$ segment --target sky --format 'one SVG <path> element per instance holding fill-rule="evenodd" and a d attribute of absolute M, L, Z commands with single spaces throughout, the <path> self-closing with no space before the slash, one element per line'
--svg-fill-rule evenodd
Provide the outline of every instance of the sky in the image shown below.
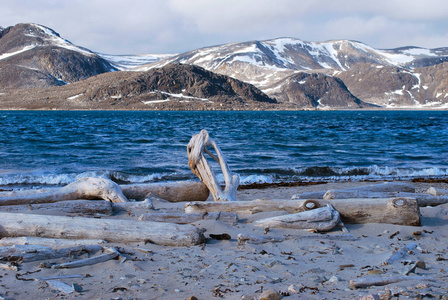
<path fill-rule="evenodd" d="M 6 27 L 21 23 L 36 23 L 52 28 L 64 38 L 79 46 L 85 47 L 93 51 L 106 54 L 166 54 L 181 53 L 203 47 L 235 42 L 271 39 L 281 37 L 291 37 L 314 42 L 343 39 L 360 41 L 372 47 L 381 49 L 408 46 L 417 46 L 427 48 L 448 47 L 448 1 L 443 0 L 265 0 L 90 0 L 0 0 L 0 27 Z"/>

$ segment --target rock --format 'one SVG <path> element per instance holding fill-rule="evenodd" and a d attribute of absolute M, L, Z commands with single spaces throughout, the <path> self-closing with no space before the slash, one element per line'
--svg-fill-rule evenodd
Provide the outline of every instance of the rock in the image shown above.
<path fill-rule="evenodd" d="M 298 294 L 300 291 L 301 286 L 295 285 L 296 284 L 291 284 L 288 288 L 288 292 L 290 292 L 292 294 Z"/>
<path fill-rule="evenodd" d="M 340 282 L 342 280 L 337 276 L 333 276 L 326 282 L 328 283 L 335 284 Z"/>
<path fill-rule="evenodd" d="M 266 291 L 262 293 L 258 299 L 261 300 L 281 300 L 281 294 L 276 291 L 272 289 L 268 290 L 266 290 Z"/>

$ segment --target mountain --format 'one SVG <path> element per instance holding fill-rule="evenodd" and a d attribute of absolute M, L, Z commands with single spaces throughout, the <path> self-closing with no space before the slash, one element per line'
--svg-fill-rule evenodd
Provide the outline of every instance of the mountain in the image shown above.
<path fill-rule="evenodd" d="M 236 109 L 241 110 L 275 109 L 277 103 L 252 85 L 243 82 L 224 75 L 220 75 L 206 70 L 198 66 L 173 63 L 160 68 L 156 68 L 145 72 L 134 72 L 120 71 L 101 74 L 70 84 L 52 88 L 40 89 L 19 89 L 0 95 L 0 109 L 16 109 L 20 108 L 33 109 L 122 109 L 195 110 L 232 110 Z"/>
<path fill-rule="evenodd" d="M 281 38 L 263 41 L 250 41 L 202 48 L 179 54 L 150 55 L 114 55 L 100 54 L 73 44 L 48 27 L 35 24 L 20 24 L 0 29 L 0 106 L 20 108 L 20 104 L 11 102 L 13 96 L 26 107 L 51 107 L 45 100 L 52 102 L 55 107 L 81 107 L 117 107 L 147 109 L 152 106 L 161 109 L 327 109 L 388 108 L 448 108 L 448 48 L 427 49 L 416 47 L 405 47 L 383 50 L 373 48 L 360 42 L 344 40 L 321 42 L 308 42 L 293 38 Z M 32 99 L 40 99 L 43 103 L 38 104 Z"/>
<path fill-rule="evenodd" d="M 297 81 L 290 77 L 298 73 L 319 74 L 312 83 L 324 86 L 335 77 L 341 79 L 352 96 L 346 99 L 348 109 L 353 104 L 352 97 L 380 106 L 391 107 L 411 106 L 416 107 L 434 106 L 439 107 L 448 105 L 448 96 L 445 92 L 447 85 L 435 87 L 431 82 L 433 67 L 448 62 L 448 48 L 427 49 L 415 47 L 407 47 L 385 50 L 374 49 L 360 42 L 343 40 L 323 42 L 307 42 L 291 38 L 280 38 L 271 40 L 235 43 L 203 48 L 184 53 L 147 66 L 140 66 L 137 70 L 145 70 L 171 62 L 199 65 L 213 72 L 230 76 L 255 85 L 269 95 L 276 98 L 281 102 L 291 99 L 291 91 L 297 88 Z M 304 105 L 319 107 L 319 101 L 303 101 Z M 339 107 L 342 101 L 335 101 L 339 104 L 327 103 L 332 107 Z M 304 85 L 308 85 L 307 81 L 302 81 Z M 310 87 L 302 87 L 308 91 Z M 283 94 L 280 91 L 290 91 Z M 328 94 L 335 94 L 330 90 Z M 287 87 L 291 84 L 296 87 Z"/>
<path fill-rule="evenodd" d="M 57 86 L 78 81 L 99 74 L 117 70 L 111 63 L 90 50 L 77 46 L 62 38 L 53 30 L 45 26 L 34 24 L 19 24 L 11 27 L 4 28 L 0 30 L 0 89 L 13 88 L 27 88 Z"/>

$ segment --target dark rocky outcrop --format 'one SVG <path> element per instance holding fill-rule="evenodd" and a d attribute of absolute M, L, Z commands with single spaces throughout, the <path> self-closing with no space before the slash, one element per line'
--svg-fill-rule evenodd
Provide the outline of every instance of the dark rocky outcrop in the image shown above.
<path fill-rule="evenodd" d="M 373 106 L 362 101 L 356 97 L 348 90 L 343 81 L 335 77 L 326 75 L 325 74 L 300 72 L 287 78 L 277 85 L 276 91 L 271 93 L 271 95 L 276 97 L 278 101 L 285 103 L 294 103 L 305 108 L 305 107 L 336 108 L 352 108 L 350 109 L 371 107 Z"/>

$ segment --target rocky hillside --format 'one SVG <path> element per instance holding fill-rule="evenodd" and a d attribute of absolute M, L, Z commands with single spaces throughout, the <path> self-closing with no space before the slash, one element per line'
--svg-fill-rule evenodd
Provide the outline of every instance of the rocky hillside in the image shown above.
<path fill-rule="evenodd" d="M 385 107 L 439 107 L 448 106 L 448 94 L 444 93 L 448 87 L 444 85 L 435 87 L 432 82 L 434 67 L 448 62 L 448 48 L 428 49 L 408 47 L 386 50 L 378 50 L 359 42 L 342 40 L 317 43 L 288 38 L 283 38 L 265 41 L 255 41 L 222 45 L 194 50 L 139 69 L 147 69 L 174 61 L 201 66 L 211 71 L 230 76 L 252 84 L 281 101 L 291 101 L 291 91 L 297 90 L 297 81 L 288 77 L 298 72 L 313 74 L 319 74 L 312 82 L 321 86 L 326 86 L 332 79 L 327 76 L 340 78 L 352 95 L 347 94 L 348 98 L 341 98 L 333 103 L 326 101 L 329 107 L 340 107 L 342 101 L 346 101 L 346 108 L 350 108 L 353 97 L 361 99 L 362 101 Z M 313 90 L 306 81 L 300 81 L 304 90 Z M 323 106 L 315 101 L 308 101 L 307 105 Z M 319 93 L 310 98 L 319 99 Z M 328 90 L 329 94 L 335 94 L 335 91 Z M 295 87 L 286 87 L 292 83 Z"/>
<path fill-rule="evenodd" d="M 147 109 L 176 110 L 230 110 L 235 109 L 242 110 L 277 109 L 276 100 L 269 97 L 253 86 L 238 80 L 211 72 L 197 66 L 174 63 L 157 69 L 153 69 L 145 72 L 130 72 L 120 71 L 106 73 L 67 85 L 48 89 L 31 89 L 11 91 L 0 95 L 0 109 L 26 108 L 31 109 Z M 20 98 L 20 103 L 16 100 Z"/>
<path fill-rule="evenodd" d="M 78 81 L 99 74 L 116 70 L 109 62 L 93 52 L 84 48 L 73 45 L 68 41 L 60 37 L 58 33 L 49 28 L 35 24 L 19 24 L 15 26 L 5 28 L 0 30 L 0 90 L 11 88 L 31 88 L 40 87 L 57 86 Z"/>

